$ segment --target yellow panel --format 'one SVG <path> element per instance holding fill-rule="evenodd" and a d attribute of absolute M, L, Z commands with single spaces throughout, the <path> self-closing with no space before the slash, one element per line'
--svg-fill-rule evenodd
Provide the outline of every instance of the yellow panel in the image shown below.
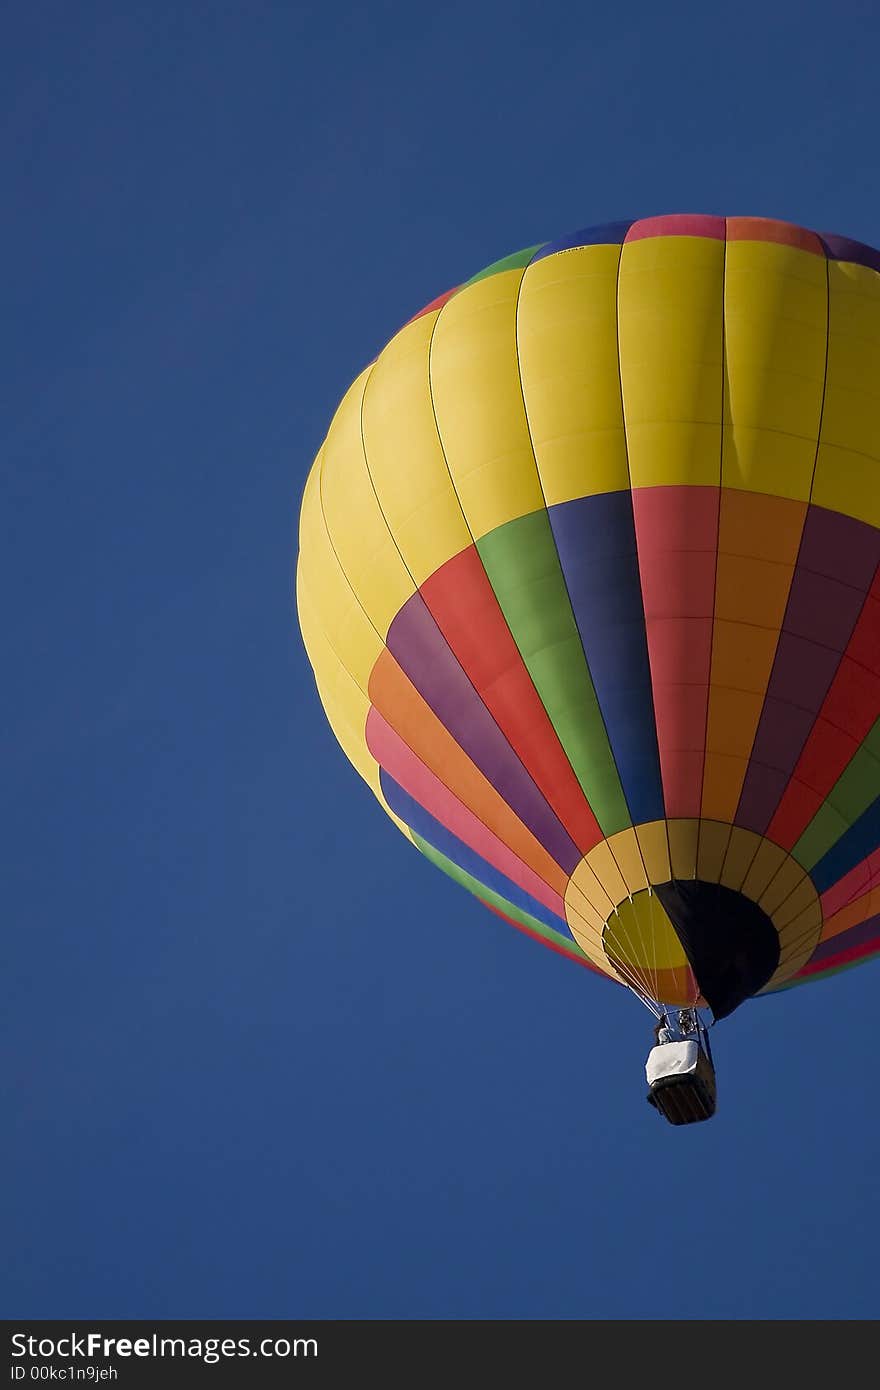
<path fill-rule="evenodd" d="M 612 913 L 603 936 L 603 948 L 610 967 L 616 970 L 624 982 L 639 989 L 652 998 L 657 992 L 657 979 L 651 979 L 649 970 L 636 958 L 643 954 L 636 940 L 630 937 L 628 928 L 624 928 L 617 918 L 617 913 Z"/>
<path fill-rule="evenodd" d="M 404 825 L 388 808 L 381 791 L 378 766 L 368 753 L 362 756 L 360 737 L 340 716 L 340 702 L 337 697 L 337 690 L 333 687 L 316 683 L 319 696 L 328 722 L 333 733 L 349 761 L 373 792 L 391 818 L 405 831 Z"/>
<path fill-rule="evenodd" d="M 572 934 L 576 942 L 587 957 L 605 976 L 618 984 L 625 984 L 623 978 L 614 968 L 601 947 L 594 944 L 577 928 L 572 926 Z"/>
<path fill-rule="evenodd" d="M 809 878 L 805 878 L 803 882 L 791 893 L 773 915 L 773 920 L 780 932 L 794 922 L 805 909 L 817 900 L 816 889 Z"/>
<path fill-rule="evenodd" d="M 671 869 L 669 859 L 669 847 L 666 821 L 654 821 L 636 826 L 635 831 L 650 884 L 663 884 L 671 880 Z"/>
<path fill-rule="evenodd" d="M 772 242 L 731 240 L 727 246 L 725 274 L 725 388 L 722 481 L 725 486 L 805 500 L 809 495 L 822 409 L 827 329 L 827 284 L 824 258 L 794 247 Z"/>
<path fill-rule="evenodd" d="M 722 868 L 732 829 L 729 824 L 707 819 L 700 822 L 698 841 L 697 877 L 706 882 L 720 882 Z"/>
<path fill-rule="evenodd" d="M 699 1002 L 699 992 L 675 930 L 654 893 L 645 891 L 631 901 L 625 900 L 607 924 L 604 940 L 605 950 L 610 962 L 626 982 L 651 998 L 667 1005 L 688 1006 Z"/>
<path fill-rule="evenodd" d="M 780 964 L 786 964 L 790 962 L 794 954 L 799 954 L 805 951 L 807 955 L 811 954 L 819 940 L 821 933 L 822 918 L 821 905 L 814 894 L 813 900 L 794 918 L 780 930 L 781 949 L 780 954 Z"/>
<path fill-rule="evenodd" d="M 816 901 L 811 904 L 791 923 L 780 934 L 780 956 L 777 970 L 769 983 L 780 983 L 796 974 L 810 959 L 820 939 L 822 917 L 820 904 Z"/>
<path fill-rule="evenodd" d="M 794 859 L 788 857 L 774 875 L 764 890 L 759 900 L 759 904 L 764 911 L 773 918 L 790 894 L 795 890 L 806 876 L 805 871 Z"/>
<path fill-rule="evenodd" d="M 349 389 L 336 412 L 324 446 L 320 478 L 321 501 L 329 535 L 341 567 L 368 616 L 383 640 L 394 617 L 415 589 L 386 524 L 367 470 L 361 430 L 361 404 L 370 369 L 366 369 Z"/>
<path fill-rule="evenodd" d="M 779 934 L 780 948 L 779 964 L 776 971 L 761 993 L 771 990 L 794 976 L 810 959 L 822 935 L 822 909 L 814 886 L 808 878 L 803 877 L 799 886 L 789 893 L 773 913 L 773 920 Z M 785 885 L 777 881 L 787 876 L 790 884 L 790 872 L 795 862 L 788 858 L 765 895 L 764 903 L 771 903 Z"/>
<path fill-rule="evenodd" d="M 630 901 L 625 899 L 609 920 L 605 933 L 605 940 L 625 962 L 651 970 L 683 968 L 686 964 L 686 957 L 673 925 L 655 893 L 645 891 Z"/>
<path fill-rule="evenodd" d="M 366 720 L 370 705 L 369 699 L 343 667 L 323 632 L 307 589 L 301 583 L 298 587 L 297 602 L 300 625 L 327 715 L 350 760 L 364 778 L 372 785 L 377 765 L 367 746 L 365 736 Z"/>
<path fill-rule="evenodd" d="M 821 478 L 813 494 L 813 503 L 880 527 L 880 486 L 878 480 L 880 465 L 874 460 L 826 445 L 820 446 L 817 474 L 821 468 Z"/>
<path fill-rule="evenodd" d="M 429 381 L 429 349 L 438 312 L 423 315 L 402 329 L 381 353 L 367 382 L 363 404 L 363 431 L 368 469 L 386 521 L 416 584 L 420 585 L 443 564 L 470 544 L 471 538 L 448 471 L 436 425 Z"/>
<path fill-rule="evenodd" d="M 298 540 L 300 549 L 308 538 L 308 534 L 315 521 L 315 509 L 319 504 L 317 494 L 319 474 L 323 458 L 323 444 L 312 464 L 305 482 L 299 517 Z"/>
<path fill-rule="evenodd" d="M 811 936 L 806 938 L 805 943 L 790 953 L 785 960 L 780 957 L 780 963 L 776 971 L 765 986 L 757 994 L 770 993 L 795 976 L 809 961 L 815 949 L 815 940 Z"/>
<path fill-rule="evenodd" d="M 617 904 L 627 897 L 628 889 L 611 849 L 607 841 L 601 841 L 588 854 L 586 861 L 613 904 Z"/>
<path fill-rule="evenodd" d="M 601 949 L 603 931 L 605 931 L 605 920 L 600 913 L 590 906 L 586 899 L 579 894 L 570 898 L 566 905 L 567 921 L 572 928 L 576 923 L 579 930 L 587 935 L 594 945 L 594 949 Z M 573 900 L 577 896 L 577 902 Z"/>
<path fill-rule="evenodd" d="M 579 917 L 600 940 L 605 923 L 605 917 L 602 912 L 598 911 L 576 887 L 571 892 L 566 894 L 566 913 Z"/>
<path fill-rule="evenodd" d="M 673 878 L 695 878 L 697 858 L 699 829 L 700 822 L 696 819 L 675 819 L 668 822 L 669 846 Z"/>
<path fill-rule="evenodd" d="M 297 597 L 299 619 L 324 709 L 333 731 L 350 761 L 368 783 L 393 819 L 398 820 L 387 806 L 379 785 L 377 764 L 367 746 L 365 732 L 370 702 L 333 650 L 320 626 L 314 605 L 306 589 L 300 584 Z"/>
<path fill-rule="evenodd" d="M 388 816 L 410 840 L 409 828 L 388 806 L 380 785 L 378 765 L 367 747 L 364 733 L 369 706 L 369 701 L 335 655 L 320 626 L 307 590 L 300 584 L 297 597 L 298 613 L 305 642 L 315 669 L 320 669 L 322 676 L 316 678 L 318 692 L 330 727 L 347 758 L 370 788 Z"/>
<path fill-rule="evenodd" d="M 368 690 L 369 676 L 384 645 L 357 600 L 340 567 L 328 537 L 320 504 L 319 485 L 320 455 L 307 480 L 302 507 L 300 534 L 300 549 L 297 573 L 297 587 L 305 586 L 309 593 L 317 619 L 337 655 L 364 692 Z M 309 651 L 318 679 L 325 678 L 320 665 Z"/>
<path fill-rule="evenodd" d="M 777 872 L 788 857 L 787 852 L 768 840 L 763 840 L 744 880 L 741 892 L 757 903 Z"/>
<path fill-rule="evenodd" d="M 721 881 L 726 886 L 739 891 L 763 838 L 754 832 L 734 826 L 725 858 Z"/>
<path fill-rule="evenodd" d="M 567 919 L 573 938 L 591 961 L 605 973 L 616 979 L 619 978 L 606 957 L 601 940 L 601 928 L 597 929 L 591 915 L 582 914 L 580 910 L 568 903 L 567 908 Z"/>
<path fill-rule="evenodd" d="M 641 239 L 624 245 L 621 258 L 619 286 L 619 326 L 620 360 L 630 475 L 633 487 L 664 484 L 718 484 L 721 437 L 724 243 L 716 239 L 672 236 Z"/>
<path fill-rule="evenodd" d="M 544 504 L 526 419 L 517 359 L 516 326 L 517 297 L 523 271 L 513 270 L 493 274 L 460 291 L 442 307 L 435 329 L 430 358 L 431 385 L 441 441 L 458 496 L 475 541 L 506 522 L 542 508 Z"/>
<path fill-rule="evenodd" d="M 624 881 L 628 895 L 632 895 L 642 891 L 648 887 L 648 880 L 645 866 L 634 830 L 630 827 L 611 836 L 608 845 Z"/>
<path fill-rule="evenodd" d="M 547 505 L 629 487 L 617 346 L 617 277 L 620 252 L 619 246 L 589 246 L 561 252 L 528 265 L 522 281 L 517 322 L 521 377 L 533 447 Z"/>
<path fill-rule="evenodd" d="M 690 967 L 686 965 L 678 970 L 663 970 L 653 971 L 641 970 L 635 967 L 627 967 L 631 984 L 642 993 L 665 1007 L 707 1007 L 706 1002 L 700 999 L 698 990 Z M 621 974 L 625 968 L 621 965 Z"/>
<path fill-rule="evenodd" d="M 827 379 L 821 438 L 812 497 L 814 503 L 880 526 L 880 275 L 864 266 L 829 262 L 830 326 Z"/>
<path fill-rule="evenodd" d="M 569 882 L 565 896 L 566 908 L 571 901 L 582 914 L 589 908 L 598 913 L 603 923 L 614 907 L 614 903 L 600 883 L 590 865 L 583 858 L 577 866 Z"/>

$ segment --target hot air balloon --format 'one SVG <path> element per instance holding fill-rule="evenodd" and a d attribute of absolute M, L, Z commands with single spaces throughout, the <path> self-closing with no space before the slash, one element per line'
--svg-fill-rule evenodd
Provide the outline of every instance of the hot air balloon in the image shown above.
<path fill-rule="evenodd" d="M 702 1010 L 721 1020 L 748 999 L 824 978 L 880 952 L 880 251 L 847 239 L 764 218 L 672 215 L 597 226 L 502 259 L 431 303 L 399 330 L 343 396 L 304 488 L 297 573 L 298 617 L 323 707 L 340 745 L 392 820 L 425 857 L 513 926 L 633 992 L 665 1023 L 648 1098 L 676 1124 L 714 1111 L 714 1079 Z"/>

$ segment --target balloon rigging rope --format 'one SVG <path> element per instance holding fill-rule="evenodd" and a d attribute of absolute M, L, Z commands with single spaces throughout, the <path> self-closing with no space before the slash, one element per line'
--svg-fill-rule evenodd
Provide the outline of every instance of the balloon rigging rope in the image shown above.
<path fill-rule="evenodd" d="M 657 1003 L 646 993 L 638 982 L 632 983 L 625 978 L 623 982 L 626 988 L 630 990 L 655 1018 L 659 1019 L 661 1016 L 661 1011 Z M 621 970 L 621 974 L 627 973 Z"/>
<path fill-rule="evenodd" d="M 622 983 L 638 998 L 649 1011 L 657 1017 L 661 1016 L 656 1003 L 645 990 L 638 975 L 622 961 L 616 960 L 612 962 L 612 967 L 620 978 Z M 615 938 L 614 932 L 608 934 L 609 943 L 613 945 Z"/>
<path fill-rule="evenodd" d="M 625 964 L 621 961 L 615 960 L 612 966 L 622 978 L 627 987 L 636 995 L 655 1017 L 660 1017 L 660 1011 L 657 1002 L 644 988 L 639 974 L 636 969 Z M 605 935 L 610 945 L 616 945 L 635 955 L 633 942 L 628 931 L 621 930 L 620 919 L 616 907 L 612 915 L 616 920 L 616 926 L 609 931 L 611 917 L 606 924 Z"/>
<path fill-rule="evenodd" d="M 609 964 L 618 978 L 655 1016 L 659 1016 L 655 1003 L 645 989 L 638 972 L 617 956 L 613 959 L 605 953 Z M 606 921 L 602 936 L 603 940 L 610 947 L 623 945 L 623 935 L 619 916 L 616 907 Z M 627 944 L 632 951 L 632 943 L 627 935 Z M 616 919 L 616 924 L 612 925 L 612 919 Z"/>
<path fill-rule="evenodd" d="M 654 936 L 653 906 L 651 902 L 651 939 L 650 943 L 641 923 L 640 915 L 633 904 L 633 914 L 636 939 L 631 935 L 629 929 L 622 929 L 620 918 L 616 908 L 617 925 L 609 934 L 609 940 L 621 946 L 625 944 L 633 958 L 637 960 L 644 959 L 645 964 L 644 975 L 634 966 L 629 971 L 630 977 L 638 982 L 638 986 L 629 985 L 639 996 L 655 1017 L 661 1017 L 662 1011 L 659 1006 L 659 975 L 657 967 L 657 955 L 653 940 Z M 644 988 L 643 981 L 646 975 L 652 987 L 651 992 Z M 649 897 L 653 897 L 649 888 Z"/>
<path fill-rule="evenodd" d="M 653 979 L 654 987 L 654 997 L 659 1002 L 659 963 L 657 947 L 654 896 L 652 887 L 649 883 L 648 890 L 648 904 L 650 928 L 650 952 L 654 967 Z"/>

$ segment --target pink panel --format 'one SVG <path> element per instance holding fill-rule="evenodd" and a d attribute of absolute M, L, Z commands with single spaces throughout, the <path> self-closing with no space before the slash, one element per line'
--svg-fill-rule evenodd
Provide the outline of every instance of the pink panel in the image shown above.
<path fill-rule="evenodd" d="M 720 489 L 712 487 L 668 486 L 635 489 L 633 505 L 666 816 L 673 817 L 700 816 L 711 659 Z"/>
<path fill-rule="evenodd" d="M 652 237 L 665 236 L 697 236 L 725 240 L 725 218 L 692 214 L 673 214 L 639 220 L 632 224 L 625 238 L 626 242 Z"/>
<path fill-rule="evenodd" d="M 500 872 L 553 912 L 565 919 L 565 907 L 562 897 L 553 890 L 491 831 L 421 762 L 373 706 L 368 713 L 366 737 L 369 750 L 380 765 L 422 806 L 439 822 Z"/>
<path fill-rule="evenodd" d="M 867 891 L 880 883 L 880 847 L 853 868 L 842 878 L 828 889 L 821 897 L 823 916 L 827 919 Z"/>

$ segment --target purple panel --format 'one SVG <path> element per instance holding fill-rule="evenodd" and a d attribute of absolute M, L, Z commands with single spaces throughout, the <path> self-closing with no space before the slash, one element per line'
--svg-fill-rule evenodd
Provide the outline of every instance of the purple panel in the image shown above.
<path fill-rule="evenodd" d="M 816 643 L 783 630 L 778 643 L 766 704 L 778 700 L 809 711 L 814 715 L 818 713 L 837 668 L 845 640 L 838 649 Z"/>
<path fill-rule="evenodd" d="M 870 588 L 880 557 L 880 532 L 870 524 L 812 504 L 807 514 L 798 559 L 798 567 L 831 577 L 866 592 Z"/>
<path fill-rule="evenodd" d="M 785 618 L 785 628 L 787 632 L 840 651 L 845 644 L 847 635 L 852 631 L 864 603 L 865 592 L 850 585 L 841 583 L 812 571 L 799 569 L 797 586 L 791 593 Z"/>
<path fill-rule="evenodd" d="M 551 856 L 569 874 L 583 857 L 508 742 L 450 648 L 419 592 L 406 602 L 391 624 L 385 643 L 396 661 L 448 731 Z"/>
<path fill-rule="evenodd" d="M 736 823 L 761 833 L 765 833 L 831 685 L 860 614 L 880 560 L 880 532 L 864 523 L 820 507 L 809 507 L 774 664 L 736 816 Z"/>
<path fill-rule="evenodd" d="M 822 233 L 820 237 L 829 259 L 859 264 L 880 272 L 880 251 L 867 245 L 839 235 Z"/>
<path fill-rule="evenodd" d="M 788 770 L 796 760 L 805 740 L 815 721 L 815 712 L 797 707 L 786 701 L 769 698 L 765 702 L 759 727 L 752 750 L 752 760 L 765 766 L 786 771 L 786 780 L 789 774 Z"/>
<path fill-rule="evenodd" d="M 811 966 L 817 962 L 831 958 L 851 949 L 875 942 L 880 946 L 880 915 L 876 915 L 819 944 L 808 962 Z"/>
<path fill-rule="evenodd" d="M 753 760 L 749 765 L 746 784 L 742 793 L 735 821 L 736 825 L 764 834 L 767 805 L 777 806 L 790 780 L 789 772 L 767 766 Z"/>

